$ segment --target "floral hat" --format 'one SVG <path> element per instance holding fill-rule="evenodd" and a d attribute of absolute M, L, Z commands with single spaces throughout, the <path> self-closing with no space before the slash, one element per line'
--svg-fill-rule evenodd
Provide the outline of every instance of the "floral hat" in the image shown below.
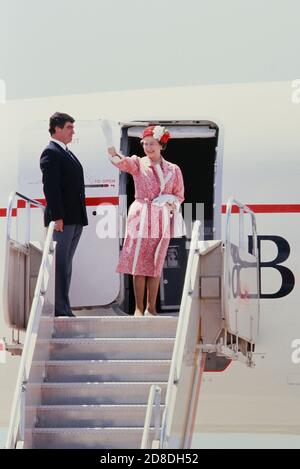
<path fill-rule="evenodd" d="M 152 136 L 162 144 L 166 144 L 171 136 L 170 135 L 169 131 L 164 127 L 157 125 L 155 126 L 150 126 L 144 129 L 143 133 L 142 138 L 144 138 L 148 136 Z"/>

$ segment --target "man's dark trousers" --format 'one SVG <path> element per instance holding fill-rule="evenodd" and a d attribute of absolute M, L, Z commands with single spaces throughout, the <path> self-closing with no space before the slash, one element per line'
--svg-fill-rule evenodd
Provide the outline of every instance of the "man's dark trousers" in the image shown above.
<path fill-rule="evenodd" d="M 58 231 L 54 231 L 53 238 L 56 243 L 56 271 L 55 294 L 55 311 L 56 315 L 69 315 L 72 313 L 69 300 L 69 292 L 72 274 L 72 262 L 75 251 L 82 233 L 83 227 L 82 225 L 65 225 L 62 232 Z"/>

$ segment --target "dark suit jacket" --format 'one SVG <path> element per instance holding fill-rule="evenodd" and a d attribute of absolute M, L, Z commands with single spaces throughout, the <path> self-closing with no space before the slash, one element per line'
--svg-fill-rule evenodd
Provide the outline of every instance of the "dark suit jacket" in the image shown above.
<path fill-rule="evenodd" d="M 51 141 L 42 153 L 40 160 L 40 165 L 43 175 L 43 188 L 47 204 L 45 212 L 45 226 L 49 225 L 50 221 L 59 219 L 63 219 L 65 225 L 69 225 L 73 224 L 86 225 L 88 224 L 85 202 L 85 193 L 83 169 L 77 158 L 73 155 L 74 159 L 58 144 Z"/>

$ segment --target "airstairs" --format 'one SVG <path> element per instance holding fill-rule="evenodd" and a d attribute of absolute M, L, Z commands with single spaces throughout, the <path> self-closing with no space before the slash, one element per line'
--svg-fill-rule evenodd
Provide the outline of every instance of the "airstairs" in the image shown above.
<path fill-rule="evenodd" d="M 200 222 L 195 222 L 192 237 L 179 316 L 133 317 L 116 313 L 116 309 L 100 308 L 91 315 L 83 315 L 73 318 L 53 317 L 55 246 L 52 241 L 53 223 L 49 228 L 41 256 L 40 268 L 34 282 L 31 272 L 29 240 L 22 246 L 7 233 L 5 314 L 15 329 L 26 329 L 18 379 L 14 398 L 6 448 L 190 448 L 200 393 L 201 380 L 208 354 L 213 354 L 217 359 L 240 360 L 250 367 L 254 365 L 253 354 L 259 326 L 258 256 L 255 217 L 247 207 L 232 199 L 227 206 L 225 243 L 217 240 L 199 241 Z M 16 307 L 10 286 L 11 271 L 16 269 L 16 262 L 11 261 L 17 246 L 24 254 L 31 283 L 22 273 L 18 280 L 24 279 L 22 290 L 31 300 L 30 314 L 26 313 L 26 301 L 17 316 L 14 312 Z M 239 208 L 238 244 L 234 243 L 231 234 L 232 207 Z M 248 250 L 245 244 L 244 215 L 250 217 L 251 233 Z M 11 213 L 15 195 L 10 199 L 9 214 Z M 17 194 L 30 204 L 34 202 Z M 29 297 L 35 283 L 34 294 Z"/>
<path fill-rule="evenodd" d="M 140 318 L 109 316 L 96 317 L 54 318 L 54 334 L 50 340 L 41 338 L 37 341 L 35 354 L 26 390 L 30 398 L 26 405 L 25 422 L 35 422 L 35 427 L 25 430 L 24 448 L 139 448 L 141 443 L 147 404 L 147 399 L 151 385 L 155 382 L 162 390 L 162 413 L 177 322 L 177 318 Z M 50 319 L 44 318 L 40 325 L 47 330 Z M 45 361 L 44 352 L 47 346 L 49 350 L 49 358 Z M 44 380 L 40 384 L 41 374 Z"/>

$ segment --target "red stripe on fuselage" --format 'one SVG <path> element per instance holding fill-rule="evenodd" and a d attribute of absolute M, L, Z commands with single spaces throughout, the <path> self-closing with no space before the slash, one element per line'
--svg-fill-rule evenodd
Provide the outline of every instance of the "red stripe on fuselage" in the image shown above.
<path fill-rule="evenodd" d="M 115 197 L 90 197 L 86 198 L 86 206 L 95 206 L 103 204 L 112 205 L 118 205 L 119 203 L 119 197 L 117 196 Z"/>
<path fill-rule="evenodd" d="M 6 217 L 7 215 L 7 209 L 5 208 L 0 208 L 0 217 Z M 17 214 L 17 209 L 15 208 L 14 207 L 12 211 L 12 215 L 14 218 Z"/>
<path fill-rule="evenodd" d="M 283 213 L 300 213 L 300 204 L 246 204 L 254 213 Z M 113 197 L 90 197 L 86 198 L 86 206 L 96 206 L 101 204 L 114 205 L 119 205 L 119 196 Z M 18 200 L 17 204 L 17 208 L 25 208 L 25 200 Z M 0 208 L 0 217 L 6 217 L 7 208 Z M 238 213 L 238 207 L 233 205 L 232 212 L 234 213 Z M 45 199 L 35 199 L 39 202 L 44 205 L 46 204 Z M 222 205 L 222 213 L 225 214 L 226 212 L 226 205 Z M 16 216 L 16 209 L 13 209 L 13 216 Z M 35 208 L 33 205 L 30 207 Z"/>
<path fill-rule="evenodd" d="M 300 204 L 244 204 L 246 205 L 255 213 L 300 213 Z M 232 213 L 238 213 L 238 208 L 235 204 L 232 209 Z M 222 205 L 222 213 L 226 213 L 226 205 Z"/>
<path fill-rule="evenodd" d="M 97 206 L 102 204 L 105 205 L 118 205 L 119 203 L 119 197 L 117 196 L 115 197 L 90 197 L 86 198 L 86 206 Z M 14 208 L 12 214 L 15 217 L 17 214 L 17 209 L 21 209 L 25 208 L 26 204 L 27 203 L 23 200 L 21 199 L 17 201 L 17 208 Z M 7 215 L 7 209 L 5 208 L 0 208 L 0 217 L 6 217 Z M 45 206 L 47 204 L 46 203 L 45 199 L 34 199 L 38 202 Z M 36 206 L 32 205 L 31 204 L 31 208 L 37 208 Z"/>

